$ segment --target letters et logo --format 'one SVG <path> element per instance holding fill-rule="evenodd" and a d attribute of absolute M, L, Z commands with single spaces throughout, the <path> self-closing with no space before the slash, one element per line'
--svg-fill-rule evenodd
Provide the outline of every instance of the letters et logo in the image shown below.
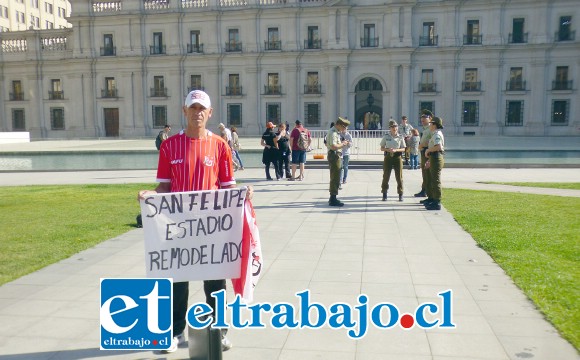
<path fill-rule="evenodd" d="M 161 350 L 170 348 L 172 336 L 172 279 L 151 279 L 147 278 L 131 279 L 106 278 L 101 280 L 100 293 L 100 350 Z"/>

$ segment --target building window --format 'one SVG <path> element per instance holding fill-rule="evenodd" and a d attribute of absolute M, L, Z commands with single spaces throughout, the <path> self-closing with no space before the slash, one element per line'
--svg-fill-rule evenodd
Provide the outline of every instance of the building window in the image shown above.
<path fill-rule="evenodd" d="M 0 5 L 0 17 L 7 18 L 8 18 L 8 8 L 5 6 Z"/>
<path fill-rule="evenodd" d="M 524 101 L 523 100 L 519 101 L 506 101 L 506 121 L 505 126 L 523 126 L 523 121 Z"/>
<path fill-rule="evenodd" d="M 65 18 L 66 16 L 66 9 L 59 7 L 58 8 L 58 16 L 61 18 Z"/>
<path fill-rule="evenodd" d="M 527 43 L 528 41 L 528 33 L 524 31 L 525 19 L 523 18 L 515 18 L 513 19 L 512 28 L 512 33 L 509 34 L 508 42 L 511 43 Z"/>
<path fill-rule="evenodd" d="M 318 72 L 308 72 L 307 74 L 306 83 L 304 91 L 305 94 L 321 94 L 321 86 L 319 83 L 319 76 Z"/>
<path fill-rule="evenodd" d="M 463 101 L 462 118 L 462 126 L 479 126 L 479 101 Z"/>
<path fill-rule="evenodd" d="M 419 118 L 422 113 L 423 110 L 428 110 L 435 114 L 435 102 L 431 101 L 420 101 L 419 104 Z"/>
<path fill-rule="evenodd" d="M 321 43 L 319 35 L 319 31 L 318 26 L 308 26 L 307 31 L 307 40 L 305 40 L 304 47 L 306 49 L 321 49 Z"/>
<path fill-rule="evenodd" d="M 510 75 L 506 88 L 507 91 L 525 91 L 526 87 L 526 83 L 523 79 L 523 68 L 521 67 L 513 67 L 511 68 L 510 69 Z"/>
<path fill-rule="evenodd" d="M 572 90 L 572 80 L 568 80 L 568 66 L 558 66 L 556 69 L 556 78 L 554 82 L 553 80 L 552 89 L 555 90 Z"/>
<path fill-rule="evenodd" d="M 228 86 L 226 86 L 226 95 L 231 96 L 237 96 L 242 95 L 242 88 L 240 84 L 240 78 L 239 74 L 229 74 L 228 79 Z"/>
<path fill-rule="evenodd" d="M 101 47 L 101 56 L 115 56 L 116 54 L 116 48 L 114 45 L 113 38 L 113 34 L 104 34 L 103 37 L 103 47 Z"/>
<path fill-rule="evenodd" d="M 190 87 L 188 90 L 188 92 L 190 92 L 194 90 L 204 90 L 204 88 L 202 84 L 202 75 L 195 74 L 190 76 Z"/>
<path fill-rule="evenodd" d="M 466 45 L 481 45 L 482 43 L 482 36 L 480 33 L 480 29 L 479 20 L 468 20 L 467 23 L 467 33 L 468 34 L 464 35 L 464 39 L 463 44 Z"/>
<path fill-rule="evenodd" d="M 200 31 L 198 30 L 194 30 L 190 31 L 190 42 L 187 46 L 187 52 L 190 53 L 203 53 L 203 44 L 201 44 L 200 37 Z"/>
<path fill-rule="evenodd" d="M 559 24 L 559 28 L 555 36 L 557 42 L 558 41 L 571 41 L 575 39 L 575 31 L 571 31 L 572 20 L 572 16 L 561 16 L 560 19 Z"/>
<path fill-rule="evenodd" d="M 226 52 L 238 52 L 242 50 L 242 43 L 240 42 L 239 35 L 239 30 L 237 29 L 229 29 L 228 32 L 228 40 L 226 43 Z"/>
<path fill-rule="evenodd" d="M 563 126 L 568 125 L 568 120 L 569 108 L 570 100 L 552 100 L 552 110 L 551 125 L 558 126 Z"/>
<path fill-rule="evenodd" d="M 118 96 L 116 85 L 116 82 L 114 77 L 106 77 L 105 80 L 105 87 L 102 91 L 102 97 L 105 98 L 117 98 Z"/>
<path fill-rule="evenodd" d="M 15 131 L 25 131 L 26 127 L 25 126 L 25 116 L 24 109 L 12 109 L 12 130 Z"/>
<path fill-rule="evenodd" d="M 40 18 L 33 15 L 30 15 L 30 26 L 32 26 L 34 28 L 40 28 Z"/>
<path fill-rule="evenodd" d="M 15 101 L 23 101 L 24 99 L 24 94 L 22 84 L 23 83 L 19 80 L 16 80 L 12 81 L 12 91 L 10 95 L 10 100 Z"/>
<path fill-rule="evenodd" d="M 52 100 L 57 100 L 64 99 L 64 93 L 63 95 L 61 80 L 59 79 L 52 79 L 51 82 L 51 89 L 49 92 L 49 99 Z"/>
<path fill-rule="evenodd" d="M 421 77 L 421 81 L 419 84 L 419 92 L 435 92 L 436 90 L 436 84 L 434 81 L 433 73 L 433 69 L 423 69 L 422 72 Z"/>
<path fill-rule="evenodd" d="M 54 29 L 54 25 L 53 23 L 49 21 L 45 21 L 45 29 Z"/>
<path fill-rule="evenodd" d="M 281 93 L 281 86 L 279 83 L 279 74 L 277 73 L 268 73 L 267 78 L 267 85 L 265 85 L 264 95 L 280 95 Z"/>
<path fill-rule="evenodd" d="M 152 106 L 153 124 L 153 128 L 164 128 L 165 124 L 167 124 L 167 106 L 161 106 L 154 105 Z"/>
<path fill-rule="evenodd" d="M 481 83 L 478 79 L 478 69 L 476 68 L 466 68 L 465 70 L 465 74 L 464 81 L 462 85 L 462 91 L 481 91 Z"/>
<path fill-rule="evenodd" d="M 281 120 L 281 104 L 279 103 L 266 103 L 266 117 L 268 122 L 272 122 L 275 124 L 279 124 Z"/>
<path fill-rule="evenodd" d="M 36 9 L 40 8 L 39 7 L 39 3 L 38 0 L 31 0 L 30 2 L 32 7 Z"/>
<path fill-rule="evenodd" d="M 53 14 L 53 4 L 49 3 L 50 2 L 45 2 L 45 11 L 50 14 Z"/>
<path fill-rule="evenodd" d="M 361 47 L 378 47 L 378 37 L 376 36 L 375 25 L 373 24 L 364 24 L 363 29 L 363 36 L 361 39 Z"/>
<path fill-rule="evenodd" d="M 165 54 L 166 52 L 166 47 L 163 42 L 163 34 L 160 32 L 154 32 L 153 35 L 153 44 L 150 48 L 150 54 L 152 55 Z"/>
<path fill-rule="evenodd" d="M 420 46 L 436 46 L 438 41 L 438 38 L 436 34 L 435 36 L 435 26 L 434 22 L 424 22 L 423 25 L 422 35 L 420 36 L 419 43 Z"/>
<path fill-rule="evenodd" d="M 151 93 L 150 97 L 166 97 L 167 95 L 167 89 L 164 85 L 164 76 L 154 76 L 153 81 L 153 87 L 150 89 Z"/>
<path fill-rule="evenodd" d="M 25 14 L 22 12 L 16 11 L 16 22 L 18 23 L 25 24 Z"/>
<path fill-rule="evenodd" d="M 242 104 L 228 104 L 227 107 L 227 115 L 228 125 L 233 126 L 241 127 L 242 125 Z"/>
<path fill-rule="evenodd" d="M 268 39 L 265 43 L 265 50 L 281 50 L 281 43 L 279 35 L 279 31 L 277 27 L 275 28 L 268 28 Z"/>
<path fill-rule="evenodd" d="M 305 120 L 305 124 L 306 126 L 310 126 L 319 127 L 321 124 L 321 103 L 305 103 L 305 112 L 304 116 Z"/>
<path fill-rule="evenodd" d="M 60 108 L 50 108 L 50 112 L 51 130 L 64 130 L 65 128 L 64 113 L 64 108 L 58 107 Z"/>

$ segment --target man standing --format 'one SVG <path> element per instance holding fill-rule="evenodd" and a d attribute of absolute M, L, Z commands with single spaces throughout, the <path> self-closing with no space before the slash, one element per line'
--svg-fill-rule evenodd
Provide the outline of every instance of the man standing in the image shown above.
<path fill-rule="evenodd" d="M 157 173 L 157 179 L 158 185 L 154 191 L 148 190 L 139 191 L 138 200 L 145 199 L 149 194 L 223 189 L 234 187 L 236 182 L 233 176 L 231 149 L 224 139 L 206 129 L 206 125 L 212 114 L 211 102 L 209 97 L 204 91 L 194 90 L 187 95 L 183 109 L 187 122 L 187 128 L 163 143 L 160 150 Z M 173 286 L 173 338 L 170 348 L 165 352 L 173 352 L 177 350 L 178 345 L 186 341 L 183 334 L 186 324 L 186 319 L 189 291 L 188 282 L 175 282 Z M 227 288 L 224 279 L 204 281 L 204 290 L 207 302 L 215 312 L 215 298 L 211 297 L 211 293 Z M 232 345 L 222 331 L 222 350 L 228 350 Z"/>
<path fill-rule="evenodd" d="M 341 140 L 341 133 L 346 131 L 348 125 L 350 125 L 350 121 L 339 116 L 333 128 L 329 129 L 326 138 L 326 145 L 328 149 L 327 157 L 330 170 L 330 174 L 329 193 L 330 191 L 329 205 L 341 207 L 345 204 L 337 199 L 338 192 L 340 185 L 340 177 L 341 165 L 342 149 L 348 145 L 348 141 L 344 140 Z"/>
<path fill-rule="evenodd" d="M 429 122 L 432 136 L 428 144 L 428 148 L 425 152 L 425 156 L 428 157 L 430 177 L 430 186 L 431 188 L 430 195 L 424 203 L 426 210 L 441 210 L 441 198 L 442 194 L 441 189 L 441 171 L 444 165 L 444 137 L 442 132 L 443 126 L 443 121 L 440 117 L 435 117 Z"/>
<path fill-rule="evenodd" d="M 425 164 L 428 159 L 425 155 L 425 152 L 428 146 L 429 141 L 432 135 L 431 131 L 429 127 L 429 123 L 433 117 L 433 113 L 429 110 L 422 110 L 421 121 L 423 132 L 422 130 L 419 146 L 420 151 L 421 155 L 421 162 L 420 166 L 422 175 L 422 184 L 421 191 L 413 195 L 416 197 L 428 197 L 430 190 L 429 178 L 430 180 L 429 170 L 425 168 Z"/>
<path fill-rule="evenodd" d="M 299 120 L 295 120 L 295 127 L 292 131 L 290 137 L 292 153 L 292 177 L 287 180 L 292 181 L 298 180 L 300 181 L 304 179 L 304 173 L 306 158 L 306 150 L 310 147 L 311 141 L 310 131 L 302 126 L 302 122 Z M 299 166 L 300 172 L 297 179 L 295 175 L 297 166 Z"/>
<path fill-rule="evenodd" d="M 399 196 L 399 201 L 403 202 L 403 172 L 402 155 L 405 150 L 405 143 L 403 138 L 398 131 L 398 124 L 393 120 L 389 121 L 389 131 L 382 138 L 380 145 L 381 149 L 384 153 L 383 168 L 383 178 L 381 186 L 382 196 L 382 201 L 386 201 L 389 187 L 389 183 L 391 171 L 394 169 L 397 186 L 397 192 Z"/>
<path fill-rule="evenodd" d="M 399 134 L 404 137 L 405 144 L 404 161 L 404 165 L 409 165 L 410 151 L 409 141 L 412 135 L 411 136 L 412 129 L 413 131 L 413 126 L 408 123 L 408 119 L 407 116 L 402 116 L 401 120 L 401 124 L 399 126 Z"/>
<path fill-rule="evenodd" d="M 171 129 L 170 125 L 166 124 L 164 127 L 164 130 L 160 131 L 156 139 L 156 146 L 159 151 L 162 143 L 162 142 L 168 139 Z"/>

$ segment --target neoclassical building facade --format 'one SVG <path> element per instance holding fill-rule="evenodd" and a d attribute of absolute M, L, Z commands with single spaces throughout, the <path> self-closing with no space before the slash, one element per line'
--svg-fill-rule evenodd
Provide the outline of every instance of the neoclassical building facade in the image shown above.
<path fill-rule="evenodd" d="M 301 119 L 310 129 L 326 129 L 338 115 L 349 117 L 357 129 L 381 129 L 389 119 L 407 115 L 416 125 L 420 110 L 426 107 L 445 120 L 445 133 L 459 135 L 553 136 L 580 135 L 580 119 L 571 115 L 580 110 L 577 78 L 580 74 L 580 44 L 575 35 L 580 8 L 574 0 L 223 0 L 72 0 L 71 28 L 0 33 L 0 131 L 30 131 L 32 139 L 152 136 L 167 123 L 176 128 L 185 126 L 181 108 L 184 97 L 190 89 L 203 89 L 211 95 L 214 111 L 209 127 L 221 122 L 237 126 L 241 135 L 259 135 L 269 120 L 276 123 Z"/>

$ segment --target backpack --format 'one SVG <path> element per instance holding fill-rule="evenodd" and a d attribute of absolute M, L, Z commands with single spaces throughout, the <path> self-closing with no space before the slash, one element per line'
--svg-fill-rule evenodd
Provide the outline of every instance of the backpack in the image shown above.
<path fill-rule="evenodd" d="M 161 131 L 156 138 L 155 143 L 157 150 L 160 150 L 161 142 L 162 144 Z"/>
<path fill-rule="evenodd" d="M 304 132 L 300 132 L 300 135 L 297 140 L 297 147 L 301 150 L 308 150 L 309 146 L 308 134 L 305 130 Z"/>

